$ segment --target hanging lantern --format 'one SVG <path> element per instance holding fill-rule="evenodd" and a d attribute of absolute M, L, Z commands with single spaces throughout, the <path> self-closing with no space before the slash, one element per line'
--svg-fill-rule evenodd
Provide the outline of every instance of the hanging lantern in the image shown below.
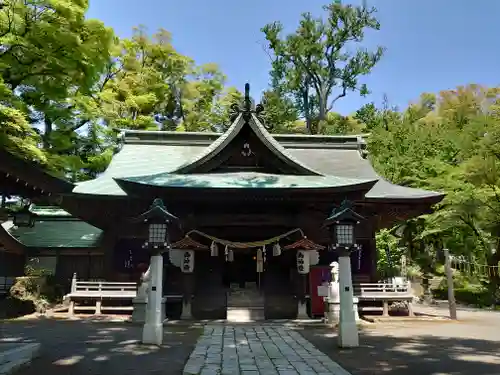
<path fill-rule="evenodd" d="M 316 250 L 310 250 L 311 251 L 308 251 L 309 259 L 309 263 L 312 267 L 313 266 L 318 264 L 320 259 L 320 255 L 318 251 Z"/>
<path fill-rule="evenodd" d="M 298 250 L 297 253 L 296 257 L 297 265 L 297 269 L 299 274 L 305 274 L 309 273 L 310 268 L 308 251 L 302 250 Z"/>
<path fill-rule="evenodd" d="M 277 256 L 281 255 L 281 247 L 279 243 L 275 243 L 273 246 L 273 256 Z"/>
<path fill-rule="evenodd" d="M 227 256 L 227 261 L 229 262 L 233 262 L 234 260 L 234 252 L 231 248 L 230 250 L 229 248 Z"/>
<path fill-rule="evenodd" d="M 266 248 L 264 245 L 262 248 L 263 260 L 264 264 L 265 263 L 267 259 L 266 258 Z"/>
<path fill-rule="evenodd" d="M 194 257 L 195 255 L 193 250 L 184 250 L 182 253 L 183 257 L 182 262 L 182 267 L 181 269 L 183 273 L 192 273 L 194 269 L 194 261 L 195 261 Z"/>
<path fill-rule="evenodd" d="M 182 250 L 180 249 L 171 249 L 168 251 L 169 259 L 170 263 L 175 266 L 179 268 L 181 268 L 183 256 Z"/>
<path fill-rule="evenodd" d="M 228 245 L 226 245 L 225 248 L 224 253 L 225 257 L 225 261 L 229 261 L 229 254 L 230 250 Z"/>
<path fill-rule="evenodd" d="M 214 240 L 210 246 L 211 256 L 216 257 L 218 256 L 218 247 Z"/>

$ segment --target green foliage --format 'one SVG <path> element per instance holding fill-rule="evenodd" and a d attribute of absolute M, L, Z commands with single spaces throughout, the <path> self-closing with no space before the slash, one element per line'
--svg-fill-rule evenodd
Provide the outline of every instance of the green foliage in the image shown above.
<path fill-rule="evenodd" d="M 241 96 L 237 91 L 224 89 L 225 77 L 214 63 L 197 67 L 191 59 L 177 52 L 172 45 L 170 34 L 162 29 L 150 37 L 142 26 L 135 29 L 131 38 L 119 39 L 101 21 L 84 18 L 88 7 L 88 0 L 5 0 L 0 11 L 0 118 L 0 146 L 28 160 L 37 160 L 49 169 L 74 181 L 94 178 L 107 167 L 116 145 L 116 129 L 169 130 L 200 131 L 223 129 L 228 126 L 230 105 Z"/>
<path fill-rule="evenodd" d="M 293 133 L 295 129 L 296 123 L 299 119 L 299 113 L 293 101 L 289 98 L 283 95 L 277 90 L 269 90 L 264 92 L 262 100 L 265 110 L 263 117 L 267 123 L 273 126 L 273 133 Z"/>
<path fill-rule="evenodd" d="M 489 307 L 493 305 L 497 302 L 493 296 L 488 289 L 483 286 L 477 285 L 470 285 L 468 286 L 454 289 L 455 301 L 459 303 L 476 307 Z M 448 290 L 445 286 L 445 288 L 441 288 L 432 290 L 432 294 L 435 299 L 448 300 Z"/>
<path fill-rule="evenodd" d="M 371 131 L 368 145 L 372 161 L 379 173 L 394 183 L 445 192 L 446 196 L 433 213 L 404 223 L 395 231 L 410 257 L 427 274 L 436 273 L 436 268 L 443 260 L 440 251 L 445 245 L 455 257 L 461 255 L 471 262 L 496 266 L 500 258 L 500 252 L 496 252 L 500 235 L 500 142 L 500 118 L 497 113 L 500 100 L 500 90 L 496 88 L 485 88 L 475 84 L 436 94 L 423 94 L 418 102 L 411 105 L 403 112 L 392 110 L 377 110 L 370 106 L 366 106 L 356 114 L 358 121 L 363 121 Z M 474 276 L 474 283 L 480 283 L 492 295 L 497 291 L 500 281 L 498 273 L 491 273 L 482 277 Z"/>
<path fill-rule="evenodd" d="M 219 94 L 213 106 L 211 117 L 211 123 L 214 130 L 225 132 L 231 124 L 230 117 L 231 119 L 231 111 L 230 107 L 234 104 L 242 103 L 243 99 L 243 95 L 237 88 L 233 87 L 228 87 L 223 92 Z"/>
<path fill-rule="evenodd" d="M 367 87 L 359 82 L 359 78 L 369 73 L 382 57 L 384 48 L 378 47 L 374 53 L 362 48 L 354 49 L 354 45 L 363 41 L 365 31 L 370 29 L 378 30 L 380 26 L 374 15 L 375 8 L 342 4 L 340 0 L 323 7 L 326 14 L 326 18 L 314 18 L 311 13 L 303 13 L 299 26 L 295 32 L 282 37 L 283 25 L 279 22 L 270 23 L 262 28 L 273 56 L 271 77 L 273 88 L 294 99 L 297 108 L 305 118 L 310 133 L 323 133 L 328 114 L 338 100 L 346 96 L 348 92 L 356 91 L 363 95 L 369 94 Z"/>

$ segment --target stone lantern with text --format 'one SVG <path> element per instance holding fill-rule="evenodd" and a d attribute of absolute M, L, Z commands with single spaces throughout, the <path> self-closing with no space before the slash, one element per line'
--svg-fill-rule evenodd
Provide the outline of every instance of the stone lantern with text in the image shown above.
<path fill-rule="evenodd" d="M 345 200 L 341 205 L 333 210 L 331 214 L 324 222 L 324 227 L 328 227 L 331 235 L 332 243 L 331 248 L 338 253 L 340 310 L 339 321 L 339 333 L 338 338 L 340 347 L 355 347 L 359 346 L 359 338 L 356 320 L 356 316 L 353 292 L 351 264 L 350 254 L 354 251 L 360 251 L 359 246 L 356 242 L 356 227 L 364 218 L 352 209 L 352 203 Z"/>
<path fill-rule="evenodd" d="M 152 344 L 161 345 L 163 338 L 163 314 L 162 301 L 163 297 L 162 293 L 163 275 L 163 252 L 170 250 L 170 240 L 169 229 L 171 224 L 175 222 L 178 223 L 178 218 L 166 209 L 161 199 L 157 198 L 153 202 L 149 210 L 145 212 L 133 221 L 145 223 L 148 227 L 148 238 L 145 246 L 150 252 L 151 256 L 149 273 L 150 277 L 148 288 L 148 295 L 145 320 L 143 328 L 142 342 L 145 344 Z"/>

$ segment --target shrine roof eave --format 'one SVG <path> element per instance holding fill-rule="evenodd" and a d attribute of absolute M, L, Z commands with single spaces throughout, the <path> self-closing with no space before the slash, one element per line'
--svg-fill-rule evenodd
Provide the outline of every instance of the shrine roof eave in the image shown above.
<path fill-rule="evenodd" d="M 11 175 L 29 185 L 38 187 L 45 192 L 57 194 L 60 193 L 69 193 L 74 189 L 75 185 L 72 183 L 63 179 L 53 176 L 43 169 L 41 165 L 35 162 L 29 162 L 18 157 L 5 150 L 0 150 L 0 171 L 7 175 Z"/>
<path fill-rule="evenodd" d="M 440 202 L 445 198 L 446 194 L 438 192 L 430 191 L 426 191 L 426 194 L 419 195 L 399 196 L 395 195 L 379 196 L 370 196 L 370 192 L 365 196 L 364 203 L 381 204 L 409 204 L 413 205 L 417 204 L 424 205 L 428 205 L 432 206 Z"/>
<path fill-rule="evenodd" d="M 234 172 L 236 173 L 210 174 L 190 174 L 190 175 L 170 173 L 163 173 L 154 175 L 125 178 L 116 178 L 115 180 L 120 187 L 127 193 L 136 193 L 145 188 L 176 188 L 206 190 L 305 190 L 316 189 L 338 191 L 369 191 L 378 180 L 360 179 L 353 179 L 334 176 L 310 176 L 280 175 L 249 172 Z"/>

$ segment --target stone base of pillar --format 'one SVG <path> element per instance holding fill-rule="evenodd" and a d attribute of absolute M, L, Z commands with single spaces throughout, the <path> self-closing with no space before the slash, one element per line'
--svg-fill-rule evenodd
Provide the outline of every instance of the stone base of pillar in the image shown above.
<path fill-rule="evenodd" d="M 163 341 L 163 324 L 151 324 L 147 323 L 149 324 L 144 324 L 143 331 L 142 339 L 142 343 L 148 345 L 161 345 Z"/>
<path fill-rule="evenodd" d="M 359 340 L 358 329 L 356 321 L 352 321 L 344 322 L 340 321 L 338 328 L 338 343 L 339 347 L 344 348 L 353 348 L 359 346 Z"/>
<path fill-rule="evenodd" d="M 181 320 L 191 320 L 193 319 L 192 314 L 191 305 L 191 301 L 183 301 L 181 317 Z"/>
<path fill-rule="evenodd" d="M 355 316 L 355 321 L 357 322 L 361 319 L 359 318 L 358 301 L 359 301 L 357 297 L 353 297 L 353 309 Z"/>
<path fill-rule="evenodd" d="M 310 319 L 309 315 L 307 313 L 307 305 L 306 301 L 302 302 L 303 301 L 299 301 L 298 304 L 298 308 L 297 319 Z"/>
<path fill-rule="evenodd" d="M 326 305 L 326 319 L 328 324 L 337 324 L 340 319 L 340 302 L 328 300 L 325 305 Z M 353 309 L 356 323 L 360 320 L 359 316 L 358 307 L 358 298 L 354 297 L 353 300 Z"/>
<path fill-rule="evenodd" d="M 131 321 L 138 323 L 144 323 L 146 319 L 147 299 L 139 298 L 135 298 L 133 301 L 133 311 Z M 163 296 L 161 307 L 161 321 L 163 322 L 166 318 L 165 304 L 167 298 Z"/>
<path fill-rule="evenodd" d="M 326 315 L 327 323 L 330 324 L 336 324 L 339 322 L 340 312 L 340 303 L 338 302 L 329 301 L 328 303 L 327 301 L 327 307 L 328 309 Z"/>
<path fill-rule="evenodd" d="M 132 319 L 131 317 L 132 322 L 137 322 L 141 323 L 145 322 L 146 313 L 147 299 L 148 298 L 135 298 L 133 301 L 133 308 Z"/>

